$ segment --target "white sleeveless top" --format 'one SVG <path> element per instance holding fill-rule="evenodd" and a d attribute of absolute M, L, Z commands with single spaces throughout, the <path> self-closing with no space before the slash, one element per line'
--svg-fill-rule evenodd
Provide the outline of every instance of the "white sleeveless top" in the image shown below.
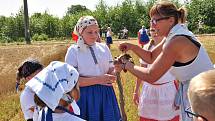
<path fill-rule="evenodd" d="M 170 71 L 178 80 L 182 82 L 188 80 L 189 80 L 200 73 L 208 70 L 213 69 L 213 65 L 207 53 L 203 47 L 202 44 L 199 50 L 198 54 L 194 61 L 190 64 L 185 66 L 177 67 L 172 66 L 172 69 L 171 67 Z M 176 24 L 171 30 L 169 34 L 166 39 L 166 43 L 170 42 L 174 36 L 179 35 L 183 35 L 190 36 L 193 40 L 197 41 L 193 33 L 188 30 L 187 27 L 182 24 Z"/>

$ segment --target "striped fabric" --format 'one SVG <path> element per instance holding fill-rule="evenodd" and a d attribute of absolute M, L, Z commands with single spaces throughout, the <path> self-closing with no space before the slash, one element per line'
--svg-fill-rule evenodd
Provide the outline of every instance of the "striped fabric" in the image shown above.
<path fill-rule="evenodd" d="M 98 64 L 98 61 L 97 61 L 95 53 L 92 47 L 90 45 L 89 48 L 92 56 L 95 63 L 96 64 Z"/>

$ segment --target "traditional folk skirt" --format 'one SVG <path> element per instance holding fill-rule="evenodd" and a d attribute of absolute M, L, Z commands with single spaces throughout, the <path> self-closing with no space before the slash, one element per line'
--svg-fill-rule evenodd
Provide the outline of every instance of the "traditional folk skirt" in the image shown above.
<path fill-rule="evenodd" d="M 94 86 L 80 87 L 80 89 L 81 95 L 79 101 L 77 102 L 80 108 L 81 113 L 79 117 L 88 121 L 120 121 L 121 119 L 120 111 L 118 105 L 114 90 L 112 86 L 96 85 L 92 85 Z"/>

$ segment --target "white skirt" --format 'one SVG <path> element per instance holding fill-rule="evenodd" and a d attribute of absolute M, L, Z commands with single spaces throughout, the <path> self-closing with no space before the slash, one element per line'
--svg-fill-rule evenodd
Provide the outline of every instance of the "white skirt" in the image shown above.
<path fill-rule="evenodd" d="M 177 90 L 173 80 L 171 82 L 161 85 L 152 85 L 146 82 L 143 83 L 142 91 L 140 97 L 138 109 L 139 113 L 138 111 L 139 116 L 146 118 L 157 120 L 168 120 L 172 119 L 176 116 L 179 115 L 179 110 L 176 110 L 174 106 L 174 101 Z"/>

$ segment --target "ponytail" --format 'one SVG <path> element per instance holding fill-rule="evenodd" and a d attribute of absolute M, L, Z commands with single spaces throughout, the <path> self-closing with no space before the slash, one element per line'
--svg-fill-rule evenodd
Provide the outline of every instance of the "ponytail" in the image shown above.
<path fill-rule="evenodd" d="M 185 23 L 186 19 L 186 16 L 187 12 L 186 14 L 186 9 L 182 7 L 177 10 L 178 12 L 178 16 L 180 24 L 181 23 Z"/>

